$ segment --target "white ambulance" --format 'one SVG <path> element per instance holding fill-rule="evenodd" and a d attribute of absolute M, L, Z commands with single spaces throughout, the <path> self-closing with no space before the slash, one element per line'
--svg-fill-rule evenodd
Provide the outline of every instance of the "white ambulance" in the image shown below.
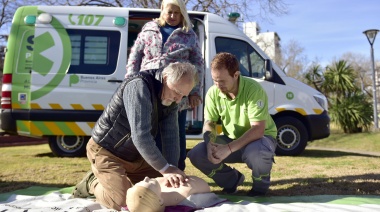
<path fill-rule="evenodd" d="M 128 52 L 142 27 L 145 23 L 159 16 L 159 10 L 146 9 L 60 6 L 26 6 L 18 8 L 14 16 L 6 51 L 1 103 L 1 128 L 6 132 L 26 136 L 47 137 L 52 151 L 56 156 L 71 157 L 83 155 L 91 131 L 113 93 L 124 78 Z M 204 94 L 213 83 L 210 74 L 210 62 L 217 52 L 231 52 L 241 61 L 241 74 L 254 78 L 265 88 L 269 98 L 269 110 L 278 128 L 278 147 L 276 151 L 278 155 L 299 155 L 305 148 L 308 141 L 328 137 L 330 133 L 327 101 L 324 95 L 312 88 L 286 75 L 280 68 L 273 64 L 267 55 L 235 25 L 221 17 L 210 13 L 193 11 L 189 13 L 201 45 L 205 62 Z M 188 112 L 187 139 L 200 139 L 203 122 L 203 105 Z"/>

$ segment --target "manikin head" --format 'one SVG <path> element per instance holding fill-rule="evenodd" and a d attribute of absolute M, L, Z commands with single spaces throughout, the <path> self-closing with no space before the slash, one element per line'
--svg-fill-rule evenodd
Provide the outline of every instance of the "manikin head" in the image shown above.
<path fill-rule="evenodd" d="M 134 212 L 164 212 L 165 206 L 161 196 L 161 189 L 160 185 L 156 179 L 150 179 L 149 177 L 145 177 L 144 181 L 140 181 L 131 188 L 127 190 L 127 206 L 129 211 Z"/>

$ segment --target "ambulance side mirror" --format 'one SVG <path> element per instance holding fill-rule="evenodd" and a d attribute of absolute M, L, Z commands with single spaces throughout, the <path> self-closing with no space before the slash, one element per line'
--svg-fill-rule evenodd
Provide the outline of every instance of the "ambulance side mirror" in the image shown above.
<path fill-rule="evenodd" d="M 264 62 L 265 72 L 265 80 L 269 80 L 268 81 L 272 79 L 273 75 L 273 72 L 271 60 L 267 59 L 266 58 Z"/>

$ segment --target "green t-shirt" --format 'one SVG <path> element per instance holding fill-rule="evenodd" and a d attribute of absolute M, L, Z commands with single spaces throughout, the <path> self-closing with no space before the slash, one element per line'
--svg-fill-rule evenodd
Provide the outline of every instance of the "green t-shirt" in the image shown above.
<path fill-rule="evenodd" d="M 268 110 L 268 102 L 267 95 L 265 91 L 258 82 L 250 78 L 239 76 L 239 85 L 238 94 L 235 99 L 231 100 L 214 85 L 208 91 L 205 100 L 205 109 L 204 116 L 205 120 L 218 121 L 220 117 L 222 124 L 222 128 L 224 135 L 225 135 L 232 139 L 236 139 L 242 136 L 245 132 L 251 128 L 251 122 L 265 120 L 266 125 L 264 134 L 276 138 L 277 132 L 276 126 Z"/>

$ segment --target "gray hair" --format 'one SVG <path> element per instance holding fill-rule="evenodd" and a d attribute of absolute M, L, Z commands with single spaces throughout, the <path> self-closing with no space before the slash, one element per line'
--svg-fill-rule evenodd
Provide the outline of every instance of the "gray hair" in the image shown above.
<path fill-rule="evenodd" d="M 186 6 L 183 0 L 163 0 L 161 6 L 161 10 L 160 17 L 154 20 L 160 25 L 165 27 L 166 23 L 163 17 L 163 11 L 166 5 L 171 4 L 178 6 L 180 8 L 182 19 L 182 29 L 187 32 L 192 28 L 192 24 L 190 20 L 189 16 L 186 9 Z"/>
<path fill-rule="evenodd" d="M 180 80 L 185 77 L 190 80 L 192 80 L 193 85 L 194 87 L 197 83 L 199 79 L 198 78 L 197 70 L 193 64 L 186 62 L 182 63 L 180 62 L 176 62 L 174 63 L 170 63 L 162 72 L 162 76 L 166 78 L 167 82 L 172 83 L 170 84 L 175 84 Z"/>

